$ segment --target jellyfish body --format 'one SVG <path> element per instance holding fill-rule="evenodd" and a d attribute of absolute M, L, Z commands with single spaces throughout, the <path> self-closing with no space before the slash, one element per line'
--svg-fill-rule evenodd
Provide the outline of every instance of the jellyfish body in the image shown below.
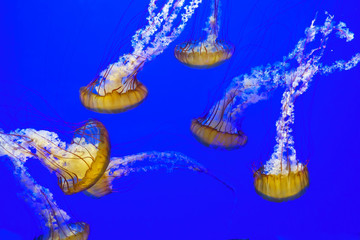
<path fill-rule="evenodd" d="M 215 122 L 213 121 L 208 123 L 205 119 L 201 118 L 193 119 L 191 125 L 191 131 L 197 140 L 206 146 L 214 148 L 218 148 L 230 150 L 238 148 L 244 145 L 247 141 L 247 137 L 242 131 L 237 129 L 233 127 L 231 123 L 223 122 Z"/>
<path fill-rule="evenodd" d="M 83 191 L 95 184 L 101 177 L 105 171 L 109 163 L 110 153 L 110 144 L 107 130 L 101 122 L 94 120 L 89 120 L 82 126 L 75 131 L 72 142 L 69 144 L 61 141 L 56 133 L 41 130 L 27 129 L 17 130 L 9 134 L 0 134 L 3 141 L 1 144 L 12 154 L 16 154 L 20 156 L 24 155 L 30 158 L 34 158 L 39 159 L 44 166 L 48 168 L 51 172 L 55 172 L 58 178 L 58 184 L 65 194 L 72 194 Z"/>
<path fill-rule="evenodd" d="M 84 191 L 96 183 L 104 173 L 109 163 L 110 155 L 110 143 L 108 133 L 102 122 L 92 120 L 87 122 L 84 126 L 76 130 L 73 141 L 74 148 L 70 148 L 71 155 L 79 156 L 78 158 L 72 159 L 67 159 L 63 155 L 63 160 L 62 167 L 58 168 L 55 170 L 58 176 L 59 185 L 65 194 L 72 194 Z M 90 155 L 81 156 L 79 153 L 83 153 L 84 152 Z M 93 150 L 91 154 L 89 149 Z"/>
<path fill-rule="evenodd" d="M 239 148 L 247 143 L 248 138 L 245 133 L 241 130 L 241 121 L 244 110 L 250 105 L 267 98 L 269 93 L 279 85 L 279 81 L 269 84 L 270 75 L 279 73 L 279 64 L 269 67 L 268 71 L 260 68 L 253 69 L 251 74 L 247 75 L 247 74 L 234 78 L 225 93 L 222 99 L 215 103 L 209 111 L 204 116 L 193 119 L 190 128 L 193 135 L 197 140 L 206 146 L 211 147 L 230 150 Z M 270 73 L 270 68 L 272 72 Z"/>
<path fill-rule="evenodd" d="M 227 60 L 230 59 L 234 52 L 234 46 L 230 43 L 223 40 L 218 39 L 219 27 L 219 20 L 220 10 L 219 6 L 220 2 L 219 0 L 213 0 L 212 5 L 212 12 L 207 23 L 207 27 L 204 29 L 207 35 L 205 40 L 192 40 L 184 42 L 176 46 L 174 50 L 174 56 L 182 63 L 190 67 L 195 68 L 202 69 L 215 67 L 223 63 Z"/>
<path fill-rule="evenodd" d="M 148 91 L 146 87 L 136 79 L 130 79 L 132 87 L 128 90 L 123 92 L 122 91 L 114 90 L 104 95 L 100 95 L 93 92 L 91 87 L 82 87 L 80 90 L 80 99 L 83 105 L 89 110 L 101 113 L 118 113 L 127 111 L 136 107 L 142 103 L 145 99 L 147 97 Z"/>
<path fill-rule="evenodd" d="M 154 12 L 157 7 L 156 0 L 150 0 L 148 9 L 149 15 L 147 19 L 149 24 L 136 31 L 132 38 L 132 42 L 133 52 L 121 56 L 117 62 L 111 64 L 104 70 L 87 86 L 80 89 L 80 99 L 83 105 L 89 110 L 101 113 L 120 113 L 135 108 L 143 102 L 149 92 L 144 85 L 138 81 L 136 77 L 138 73 L 143 67 L 146 62 L 151 60 L 164 51 L 170 43 L 176 39 L 183 30 L 187 22 L 202 1 L 203 0 L 190 0 L 187 6 L 184 0 L 168 0 L 157 14 Z M 181 13 L 181 21 L 174 27 L 174 22 L 177 18 Z"/>
<path fill-rule="evenodd" d="M 266 94 L 271 86 L 264 83 L 268 81 L 264 76 L 264 81 L 258 81 L 259 74 L 255 74 L 255 69 L 251 75 L 242 75 L 234 79 L 228 89 L 227 89 L 223 98 L 214 104 L 210 110 L 203 116 L 192 120 L 190 129 L 194 137 L 200 142 L 206 146 L 215 148 L 231 150 L 239 148 L 247 143 L 248 138 L 240 128 L 241 116 L 244 109 L 249 105 L 266 98 Z M 259 69 L 256 73 L 260 73 L 263 71 Z M 274 67 L 274 73 L 276 68 Z"/>
<path fill-rule="evenodd" d="M 337 24 L 333 21 L 333 16 L 328 14 L 323 26 L 315 26 L 313 20 L 311 26 L 305 30 L 306 38 L 300 40 L 296 46 L 293 52 L 289 54 L 288 58 L 295 58 L 298 64 L 297 68 L 285 72 L 276 78 L 283 78 L 283 84 L 285 88 L 282 99 L 281 113 L 276 125 L 277 134 L 275 147 L 270 159 L 258 170 L 254 174 L 254 184 L 256 192 L 266 200 L 277 202 L 281 202 L 291 200 L 298 198 L 304 194 L 309 185 L 309 175 L 307 165 L 302 164 L 297 158 L 292 133 L 291 125 L 294 124 L 294 107 L 295 100 L 307 90 L 310 82 L 316 74 L 327 74 L 337 70 L 348 70 L 357 65 L 360 60 L 360 56 L 359 52 L 348 61 L 337 61 L 331 66 L 324 66 L 320 61 L 326 48 L 326 45 L 331 33 L 335 32 L 339 38 L 344 38 L 348 41 L 353 40 L 353 34 L 347 29 L 345 24 L 341 22 Z M 316 34 L 322 35 L 318 38 L 319 46 L 312 49 L 307 49 L 315 39 Z"/>
<path fill-rule="evenodd" d="M 279 77 L 288 67 L 285 61 L 264 67 L 257 67 L 252 69 L 250 74 L 244 74 L 237 77 L 233 78 L 223 97 L 218 101 L 202 116 L 192 120 L 190 129 L 194 137 L 200 142 L 206 146 L 211 147 L 230 150 L 239 148 L 247 143 L 248 138 L 245 133 L 241 130 L 241 121 L 244 110 L 250 105 L 256 103 L 261 100 L 267 99 L 270 93 L 285 81 Z"/>
<path fill-rule="evenodd" d="M 298 170 L 293 172 L 289 172 L 289 174 L 266 174 L 262 172 L 262 169 L 260 169 L 254 173 L 254 182 L 256 193 L 265 199 L 274 202 L 281 202 L 291 200 L 298 198 L 304 194 L 309 185 L 309 178 L 308 171 L 306 166 L 300 166 L 301 170 Z"/>
<path fill-rule="evenodd" d="M 85 194 L 94 197 L 99 198 L 104 196 L 113 192 L 113 180 L 130 175 L 132 173 L 144 172 L 161 169 L 169 171 L 176 169 L 187 169 L 189 170 L 207 174 L 223 184 L 233 192 L 233 188 L 213 175 L 205 168 L 200 164 L 181 153 L 175 152 L 146 152 L 123 157 L 117 157 L 111 158 L 111 160 L 107 170 L 99 181 L 93 186 L 85 191 Z"/>
<path fill-rule="evenodd" d="M 234 46 L 231 44 L 217 39 L 214 41 L 188 41 L 180 44 L 175 47 L 174 52 L 175 57 L 182 63 L 190 67 L 194 68 L 203 69 L 215 67 L 221 64 L 232 57 L 234 50 Z"/>

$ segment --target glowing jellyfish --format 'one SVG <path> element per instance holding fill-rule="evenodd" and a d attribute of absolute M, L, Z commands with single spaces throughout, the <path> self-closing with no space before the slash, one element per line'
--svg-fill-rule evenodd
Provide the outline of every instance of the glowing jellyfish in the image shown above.
<path fill-rule="evenodd" d="M 309 185 L 309 175 L 307 167 L 297 159 L 292 134 L 291 124 L 294 124 L 294 104 L 296 99 L 307 90 L 310 82 L 317 73 L 326 74 L 333 72 L 335 70 L 348 70 L 356 66 L 360 59 L 360 54 L 358 53 L 347 62 L 343 61 L 337 61 L 331 66 L 324 66 L 320 61 L 326 48 L 327 41 L 334 31 L 338 37 L 351 41 L 354 36 L 346 27 L 345 23 L 341 22 L 336 25 L 331 15 L 328 15 L 323 26 L 315 26 L 313 20 L 311 26 L 305 30 L 306 38 L 300 40 L 297 45 L 293 53 L 289 55 L 296 59 L 298 67 L 290 70 L 280 77 L 284 79 L 286 91 L 283 94 L 282 101 L 281 114 L 279 119 L 276 123 L 277 135 L 276 140 L 277 144 L 271 157 L 261 168 L 254 173 L 254 184 L 257 193 L 265 199 L 276 202 L 280 202 L 295 199 L 301 196 L 305 192 Z M 306 49 L 314 43 L 320 44 L 312 49 Z M 322 35 L 317 38 L 317 34 Z"/>
<path fill-rule="evenodd" d="M 146 98 L 148 92 L 145 86 L 137 80 L 137 74 L 143 67 L 146 62 L 151 60 L 163 52 L 172 41 L 176 39 L 183 30 L 188 20 L 192 15 L 202 0 L 190 0 L 188 5 L 184 6 L 185 0 L 169 0 L 161 9 L 157 14 L 155 13 L 156 5 L 156 0 L 151 0 L 148 9 L 149 15 L 147 19 L 149 24 L 137 31 L 132 38 L 133 52 L 121 56 L 118 62 L 111 64 L 104 70 L 87 86 L 80 89 L 80 98 L 83 105 L 90 110 L 101 113 L 117 113 L 126 111 L 136 107 Z M 174 26 L 174 22 L 180 13 L 181 13 L 181 21 Z"/>
<path fill-rule="evenodd" d="M 7 142 L 9 151 L 16 152 L 19 154 L 31 154 L 32 157 L 40 160 L 50 171 L 55 172 L 58 178 L 58 184 L 65 194 L 72 194 L 83 191 L 95 184 L 103 174 L 108 166 L 110 153 L 110 145 L 107 131 L 103 124 L 95 120 L 89 120 L 82 126 L 75 131 L 74 136 L 70 144 L 61 141 L 56 133 L 50 132 L 43 130 L 38 131 L 33 129 L 19 129 L 9 134 L 2 134 L 2 138 Z"/>
<path fill-rule="evenodd" d="M 187 41 L 176 46 L 174 50 L 174 54 L 177 59 L 182 63 L 190 67 L 197 68 L 209 68 L 217 66 L 221 64 L 233 56 L 234 48 L 232 44 L 228 43 L 223 40 L 219 40 L 218 37 L 219 30 L 220 0 L 213 0 L 212 7 L 212 13 L 207 23 L 207 27 L 204 29 L 207 33 L 206 40 L 195 40 Z"/>
<path fill-rule="evenodd" d="M 132 174 L 130 173 L 145 172 L 160 169 L 166 169 L 167 171 L 171 171 L 175 169 L 187 169 L 198 172 L 207 174 L 223 184 L 233 192 L 233 188 L 212 174 L 205 168 L 198 163 L 183 154 L 175 152 L 146 152 L 138 154 L 122 157 L 121 158 L 117 157 L 111 158 L 111 160 L 107 170 L 101 179 L 92 187 L 86 190 L 85 194 L 96 197 L 101 197 L 110 193 L 113 191 L 113 180 Z"/>
<path fill-rule="evenodd" d="M 52 240 L 84 240 L 88 239 L 89 231 L 89 225 L 83 222 L 69 223 L 70 218 L 67 213 L 58 207 L 50 191 L 37 183 L 27 171 L 27 169 L 24 165 L 28 159 L 33 157 L 32 151 L 16 151 L 19 149 L 13 149 L 13 142 L 9 142 L 9 136 L 7 135 L 0 134 L 0 156 L 8 156 L 14 166 L 14 174 L 24 188 L 24 192 L 23 194 L 24 198 L 30 205 L 38 216 L 45 231 L 45 234 L 35 239 Z M 18 137 L 14 136 L 14 140 Z"/>

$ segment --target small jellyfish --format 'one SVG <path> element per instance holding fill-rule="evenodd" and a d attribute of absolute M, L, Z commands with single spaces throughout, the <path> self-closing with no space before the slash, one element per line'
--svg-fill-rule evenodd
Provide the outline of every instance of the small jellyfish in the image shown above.
<path fill-rule="evenodd" d="M 206 146 L 214 148 L 218 148 L 225 149 L 229 150 L 241 147 L 243 145 L 247 143 L 247 137 L 241 130 L 237 128 L 235 123 L 230 119 L 221 119 L 225 109 L 228 104 L 224 101 L 219 101 L 213 108 L 207 116 L 198 118 L 192 120 L 190 129 L 194 137 L 200 142 Z"/>
<path fill-rule="evenodd" d="M 218 39 L 219 27 L 219 23 L 220 7 L 219 9 L 220 0 L 213 0 L 212 7 L 212 12 L 207 23 L 207 26 L 204 30 L 206 31 L 207 35 L 205 40 L 192 40 L 184 42 L 176 46 L 174 50 L 174 54 L 177 59 L 182 63 L 190 67 L 202 69 L 215 67 L 223 63 L 227 60 L 233 55 L 234 51 L 234 46 L 230 43 L 226 42 L 223 40 Z"/>
<path fill-rule="evenodd" d="M 70 218 L 66 212 L 58 207 L 56 202 L 53 198 L 53 194 L 46 188 L 37 183 L 28 172 L 24 164 L 26 163 L 27 159 L 32 157 L 31 152 L 15 152 L 8 148 L 9 144 L 4 144 L 7 140 L 0 136 L 0 156 L 8 156 L 14 166 L 14 174 L 24 188 L 23 197 L 30 205 L 37 215 L 44 229 L 44 234 L 35 239 L 50 240 L 87 240 L 89 233 L 89 225 L 83 222 L 77 222 L 73 223 L 69 222 Z"/>
<path fill-rule="evenodd" d="M 267 98 L 268 94 L 279 85 L 279 81 L 274 82 L 270 81 L 272 75 L 280 74 L 283 70 L 280 64 L 275 64 L 266 68 L 259 67 L 252 69 L 252 73 L 238 76 L 233 79 L 230 85 L 225 92 L 224 96 L 217 102 L 202 116 L 192 120 L 190 129 L 194 137 L 200 142 L 206 146 L 215 148 L 231 150 L 239 148 L 247 143 L 247 137 L 244 132 L 240 129 L 241 125 L 241 118 L 244 110 L 250 105 Z"/>
<path fill-rule="evenodd" d="M 43 130 L 38 131 L 33 129 L 19 129 L 9 134 L 0 134 L 2 140 L 1 145 L 14 154 L 19 155 L 23 155 L 39 159 L 51 172 L 55 172 L 58 178 L 58 184 L 65 194 L 72 194 L 83 191 L 95 184 L 104 173 L 109 163 L 110 147 L 108 132 L 101 122 L 94 120 L 88 120 L 81 128 L 76 129 L 71 143 L 68 144 L 60 140 L 56 133 Z"/>
<path fill-rule="evenodd" d="M 147 88 L 140 82 L 136 78 L 137 73 L 141 68 L 134 69 L 132 73 L 128 73 L 125 69 L 119 69 L 119 64 L 110 66 L 93 81 L 86 87 L 80 87 L 80 98 L 82 103 L 87 109 L 101 113 L 120 113 L 135 108 L 143 102 L 147 96 L 148 92 Z M 136 58 L 131 55 L 122 56 L 123 65 L 130 65 L 125 62 L 133 61 L 136 65 Z M 110 82 L 109 84 L 106 80 L 111 78 Z"/>
<path fill-rule="evenodd" d="M 309 84 L 317 73 L 326 74 L 332 73 L 335 70 L 348 70 L 357 65 L 360 60 L 360 56 L 359 52 L 348 61 L 337 61 L 331 66 L 324 66 L 320 61 L 326 48 L 327 41 L 334 31 L 339 38 L 344 38 L 350 42 L 353 38 L 353 33 L 351 33 L 344 23 L 335 24 L 331 15 L 327 14 L 327 17 L 323 26 L 315 26 L 314 24 L 316 19 L 313 20 L 311 26 L 305 30 L 306 38 L 300 40 L 295 48 L 294 53 L 289 55 L 296 59 L 298 64 L 297 68 L 292 69 L 280 77 L 284 79 L 285 89 L 281 102 L 282 104 L 280 117 L 276 123 L 277 136 L 273 154 L 267 162 L 254 173 L 254 183 L 256 192 L 265 199 L 274 202 L 281 202 L 296 199 L 303 195 L 309 186 L 309 175 L 307 165 L 300 162 L 297 158 L 291 126 L 294 122 L 294 104 L 296 99 L 308 89 Z M 320 45 L 312 49 L 306 49 L 311 46 L 312 42 L 316 42 Z M 322 36 L 316 37 L 317 33 Z"/>
<path fill-rule="evenodd" d="M 148 24 L 142 28 L 136 31 L 132 38 L 133 53 L 124 54 L 117 62 L 110 65 L 104 70 L 87 86 L 80 89 L 80 99 L 83 105 L 89 110 L 101 113 L 120 113 L 134 108 L 143 102 L 149 92 L 143 84 L 138 81 L 137 76 L 138 72 L 142 69 L 145 63 L 153 59 L 164 51 L 170 43 L 176 39 L 183 30 L 187 22 L 202 1 L 203 0 L 191 0 L 188 4 L 184 6 L 184 0 L 169 0 L 161 9 L 158 13 L 154 12 L 157 7 L 156 0 L 150 0 L 148 9 L 149 15 L 147 18 Z M 181 12 L 181 19 L 179 23 L 173 23 Z"/>
<path fill-rule="evenodd" d="M 123 157 L 112 157 L 107 170 L 99 181 L 93 186 L 85 191 L 85 194 L 98 198 L 113 192 L 113 180 L 130 175 L 131 173 L 144 172 L 160 169 L 165 169 L 170 172 L 174 169 L 189 169 L 189 170 L 207 174 L 216 180 L 223 184 L 233 192 L 234 192 L 232 187 L 212 174 L 205 168 L 195 161 L 180 153 L 174 152 L 146 152 Z"/>

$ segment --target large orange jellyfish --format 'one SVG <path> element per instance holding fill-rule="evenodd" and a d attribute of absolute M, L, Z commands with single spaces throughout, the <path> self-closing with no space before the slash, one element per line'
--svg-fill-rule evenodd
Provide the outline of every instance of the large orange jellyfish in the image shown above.
<path fill-rule="evenodd" d="M 332 16 L 328 14 L 323 26 L 315 26 L 313 20 L 311 26 L 305 30 L 306 38 L 300 40 L 295 49 L 289 56 L 295 58 L 298 64 L 297 68 L 291 70 L 278 77 L 284 79 L 285 90 L 283 94 L 282 101 L 281 114 L 279 119 L 276 123 L 277 136 L 273 154 L 267 162 L 254 173 L 254 183 L 256 192 L 266 200 L 277 202 L 281 202 L 296 199 L 303 195 L 309 186 L 309 175 L 307 165 L 300 162 L 297 158 L 292 135 L 291 125 L 294 124 L 294 104 L 296 99 L 307 90 L 310 82 L 316 74 L 329 74 L 336 70 L 348 70 L 357 65 L 360 60 L 360 56 L 359 52 L 348 61 L 337 61 L 331 66 L 324 66 L 320 61 L 326 48 L 327 41 L 334 31 L 340 38 L 345 38 L 347 42 L 352 40 L 354 36 L 342 21 L 336 25 Z M 311 46 L 312 42 L 317 42 L 320 44 L 311 50 L 306 48 Z M 316 36 L 319 33 L 320 37 Z"/>
<path fill-rule="evenodd" d="M 8 134 L 0 134 L 3 139 L 2 146 L 5 146 L 9 151 L 14 152 L 19 155 L 24 154 L 40 160 L 51 172 L 55 172 L 58 178 L 58 184 L 65 194 L 72 194 L 83 191 L 95 184 L 104 173 L 109 163 L 110 149 L 109 139 L 107 130 L 101 122 L 94 120 L 89 120 L 82 126 L 75 131 L 72 142 L 69 145 L 61 141 L 56 133 L 50 132 L 43 130 L 38 131 L 33 129 L 27 129 L 17 130 Z"/>
<path fill-rule="evenodd" d="M 178 37 L 183 30 L 188 20 L 192 15 L 202 0 L 190 0 L 188 4 L 184 6 L 185 0 L 169 0 L 161 9 L 158 13 L 154 12 L 157 7 L 156 0 L 151 0 L 148 9 L 149 13 L 148 24 L 141 29 L 137 30 L 132 39 L 133 52 L 121 56 L 118 62 L 111 64 L 97 76 L 90 84 L 80 89 L 80 99 L 83 105 L 89 110 L 101 113 L 120 113 L 134 108 L 143 102 L 148 93 L 147 88 L 137 80 L 137 74 L 143 67 L 146 62 L 151 60 L 164 51 L 170 43 Z M 174 26 L 174 22 L 181 12 L 181 21 Z"/>
<path fill-rule="evenodd" d="M 182 63 L 190 67 L 202 69 L 215 67 L 223 63 L 230 58 L 233 54 L 234 50 L 234 46 L 230 43 L 226 42 L 223 40 L 218 39 L 219 27 L 219 17 L 220 7 L 219 9 L 220 0 L 213 0 L 212 7 L 212 13 L 208 21 L 206 30 L 207 35 L 205 40 L 193 40 L 187 41 L 176 46 L 174 50 L 174 54 L 177 59 Z"/>
<path fill-rule="evenodd" d="M 305 91 L 307 87 L 307 83 L 315 73 L 316 69 L 310 68 L 299 74 L 301 75 L 291 77 L 291 82 L 289 82 L 289 86 L 283 95 L 282 106 L 282 113 L 280 119 L 276 122 L 277 130 L 277 144 L 275 147 L 275 151 L 266 165 L 262 167 L 254 173 L 254 183 L 256 192 L 266 200 L 277 202 L 292 200 L 297 198 L 304 194 L 309 185 L 309 176 L 307 166 L 299 162 L 296 157 L 296 153 L 292 136 L 290 135 L 291 129 L 289 125 L 294 122 L 293 108 L 296 97 Z M 310 78 L 302 78 L 309 73 Z"/>
<path fill-rule="evenodd" d="M 73 223 L 69 222 L 70 218 L 66 212 L 58 207 L 51 192 L 46 188 L 37 183 L 28 172 L 25 166 L 26 160 L 34 156 L 30 153 L 32 152 L 22 151 L 12 148 L 12 143 L 8 141 L 9 139 L 9 135 L 0 134 L 0 156 L 7 155 L 14 165 L 14 174 L 24 188 L 24 193 L 23 195 L 26 200 L 34 210 L 42 224 L 42 228 L 44 228 L 44 234 L 35 239 L 50 240 L 87 240 L 89 233 L 89 225 L 83 222 L 77 222 Z M 16 137 L 11 137 L 10 138 L 16 141 Z"/>
<path fill-rule="evenodd" d="M 131 173 L 146 172 L 151 170 L 164 169 L 168 171 L 175 169 L 187 169 L 201 173 L 205 173 L 221 183 L 234 192 L 232 187 L 212 174 L 205 168 L 195 161 L 181 153 L 175 152 L 146 152 L 123 157 L 112 157 L 107 170 L 99 181 L 93 186 L 85 191 L 85 194 L 98 198 L 113 192 L 113 180 L 130 175 Z"/>
<path fill-rule="evenodd" d="M 108 133 L 103 124 L 98 121 L 92 120 L 87 122 L 84 126 L 76 130 L 72 143 L 68 148 L 64 154 L 59 153 L 61 156 L 56 156 L 61 162 L 60 168 L 54 168 L 58 176 L 59 181 L 59 185 L 65 194 L 71 194 L 83 191 L 95 184 L 101 177 L 105 171 L 109 163 L 110 153 L 110 145 Z"/>

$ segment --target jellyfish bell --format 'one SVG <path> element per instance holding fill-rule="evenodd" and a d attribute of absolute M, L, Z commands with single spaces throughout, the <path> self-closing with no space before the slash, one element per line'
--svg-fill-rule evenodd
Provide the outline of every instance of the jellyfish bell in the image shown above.
<path fill-rule="evenodd" d="M 263 168 L 261 168 L 254 173 L 254 184 L 257 195 L 258 194 L 265 199 L 269 201 L 276 202 L 282 202 L 296 199 L 302 196 L 306 191 L 309 186 L 309 175 L 307 167 L 299 164 L 298 168 L 294 171 L 290 171 L 287 173 L 270 174 L 266 174 L 263 170 Z"/>
<path fill-rule="evenodd" d="M 190 129 L 194 137 L 200 142 L 206 146 L 216 148 L 220 148 L 230 150 L 238 148 L 246 144 L 247 140 L 247 136 L 240 130 L 233 128 L 231 124 L 227 122 L 219 121 L 220 122 L 212 121 L 207 121 L 203 118 L 197 118 L 192 120 Z"/>
<path fill-rule="evenodd" d="M 54 163 L 51 162 L 46 164 L 51 168 L 54 169 L 58 177 L 58 184 L 65 194 L 72 194 L 84 191 L 94 185 L 101 177 L 104 173 L 109 163 L 110 153 L 110 144 L 107 130 L 101 122 L 94 120 L 89 120 L 87 123 L 75 131 L 74 137 L 71 146 L 64 152 L 60 152 L 60 155 L 56 156 L 58 160 Z"/>
<path fill-rule="evenodd" d="M 75 222 L 77 223 L 63 224 L 59 226 L 60 227 L 50 229 L 48 233 L 35 238 L 35 240 L 87 240 L 89 235 L 90 231 L 89 225 L 83 222 Z"/>
<path fill-rule="evenodd" d="M 180 44 L 175 47 L 174 52 L 175 57 L 182 63 L 190 67 L 194 68 L 203 69 L 212 68 L 220 65 L 230 58 L 233 54 L 235 49 L 233 45 L 222 40 L 217 39 L 214 41 L 188 41 Z"/>
<path fill-rule="evenodd" d="M 132 60 L 134 67 L 130 67 L 132 71 L 119 64 L 112 64 L 93 81 L 88 86 L 80 88 L 80 99 L 82 104 L 89 110 L 101 113 L 121 113 L 133 109 L 142 103 L 147 96 L 148 92 L 147 88 L 140 82 L 138 80 L 136 76 L 138 72 L 141 68 L 143 63 L 139 63 L 135 66 L 136 61 L 140 61 L 129 55 L 129 58 L 123 61 L 127 63 Z"/>
<path fill-rule="evenodd" d="M 135 85 L 134 89 L 128 90 L 125 92 L 119 92 L 115 90 L 102 96 L 95 93 L 89 90 L 89 88 L 85 87 L 80 88 L 80 98 L 82 103 L 87 109 L 95 112 L 104 113 L 119 113 L 127 111 L 132 109 L 136 107 L 142 103 L 145 99 L 148 92 L 146 87 L 135 79 L 132 84 Z"/>
<path fill-rule="evenodd" d="M 225 97 L 212 106 L 210 110 L 206 111 L 204 115 L 198 118 L 193 119 L 191 123 L 190 129 L 194 137 L 201 143 L 208 147 L 231 150 L 239 148 L 247 143 L 247 137 L 241 129 L 240 131 L 240 123 L 239 119 L 236 114 L 237 112 L 232 110 L 235 95 L 231 93 L 226 95 Z"/>

